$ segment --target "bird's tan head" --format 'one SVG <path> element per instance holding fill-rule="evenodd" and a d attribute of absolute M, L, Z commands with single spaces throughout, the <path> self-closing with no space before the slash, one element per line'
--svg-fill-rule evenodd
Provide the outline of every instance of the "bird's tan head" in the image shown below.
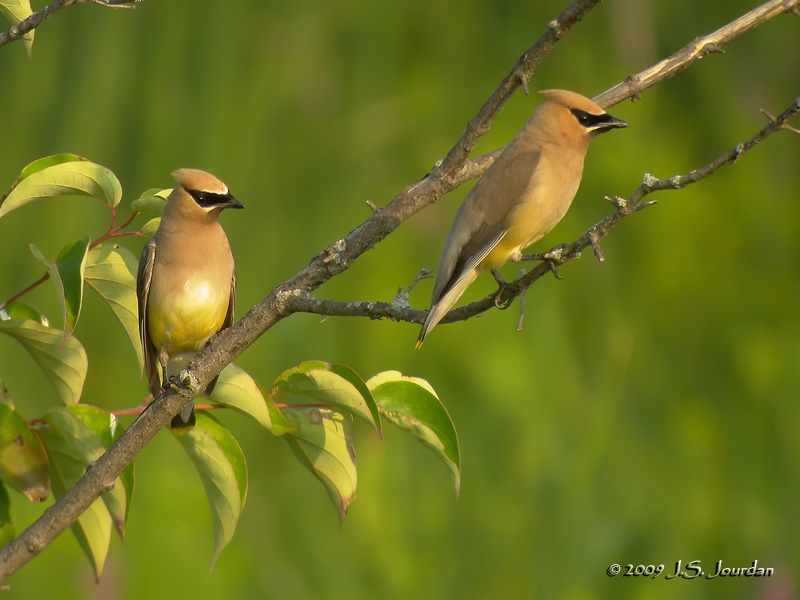
<path fill-rule="evenodd" d="M 224 183 L 210 173 L 197 169 L 183 168 L 175 171 L 172 174 L 178 184 L 170 196 L 180 207 L 182 212 L 195 212 L 199 214 L 213 213 L 217 214 L 224 208 L 244 208 L 244 205 L 233 197 Z"/>
<path fill-rule="evenodd" d="M 552 89 L 539 92 L 550 100 L 539 107 L 532 118 L 539 126 L 559 136 L 561 142 L 585 149 L 591 140 L 600 134 L 612 129 L 628 127 L 627 123 L 610 115 L 603 109 L 591 100 L 577 93 L 565 90 Z"/>

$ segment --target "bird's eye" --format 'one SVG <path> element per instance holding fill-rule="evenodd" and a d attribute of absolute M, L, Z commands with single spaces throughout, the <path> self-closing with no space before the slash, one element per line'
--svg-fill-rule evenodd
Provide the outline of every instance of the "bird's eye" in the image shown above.
<path fill-rule="evenodd" d="M 592 124 L 593 120 L 593 116 L 586 112 L 578 109 L 572 109 L 571 111 L 572 113 L 581 125 L 586 127 Z"/>
<path fill-rule="evenodd" d="M 585 127 L 589 127 L 593 125 L 597 119 L 597 115 L 593 115 L 583 110 L 581 110 L 574 108 L 570 111 L 579 123 Z"/>

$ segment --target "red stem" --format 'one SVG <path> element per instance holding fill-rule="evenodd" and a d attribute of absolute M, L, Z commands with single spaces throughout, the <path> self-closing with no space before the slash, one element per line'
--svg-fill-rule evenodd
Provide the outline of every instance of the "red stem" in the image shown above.
<path fill-rule="evenodd" d="M 0 310 L 4 309 L 9 304 L 15 301 L 38 286 L 45 281 L 49 279 L 49 274 L 47 271 L 41 278 L 7 300 L 0 305 Z"/>

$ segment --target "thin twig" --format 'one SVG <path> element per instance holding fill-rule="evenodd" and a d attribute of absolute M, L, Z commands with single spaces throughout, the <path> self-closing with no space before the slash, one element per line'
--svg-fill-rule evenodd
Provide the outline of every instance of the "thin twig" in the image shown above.
<path fill-rule="evenodd" d="M 527 290 L 523 290 L 520 294 L 520 306 L 518 322 L 516 327 L 516 331 L 522 331 L 525 311 L 526 298 L 526 294 Z"/>
<path fill-rule="evenodd" d="M 709 54 L 722 53 L 722 47 L 747 32 L 780 14 L 793 11 L 800 5 L 800 0 L 772 0 L 759 6 L 710 34 L 694 39 L 672 55 L 649 68 L 636 74 L 631 75 L 624 81 L 593 98 L 595 102 L 604 108 L 608 108 L 628 99 L 640 99 L 643 91 L 657 83 L 674 76 Z"/>
<path fill-rule="evenodd" d="M 91 3 L 113 8 L 135 8 L 134 3 L 141 0 L 54 0 L 54 1 L 35 12 L 25 19 L 14 25 L 4 32 L 0 33 L 0 46 L 21 39 L 26 35 L 38 27 L 45 20 L 62 9 L 81 3 Z"/>

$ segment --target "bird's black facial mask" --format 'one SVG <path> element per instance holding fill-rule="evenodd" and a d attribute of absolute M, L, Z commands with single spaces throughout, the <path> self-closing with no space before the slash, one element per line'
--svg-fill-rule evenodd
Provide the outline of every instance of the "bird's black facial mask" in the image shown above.
<path fill-rule="evenodd" d="M 244 205 L 233 197 L 230 193 L 221 193 L 198 190 L 192 190 L 188 189 L 186 190 L 199 206 L 205 208 L 221 207 L 226 208 L 244 208 Z"/>
<path fill-rule="evenodd" d="M 628 127 L 627 123 L 619 119 L 617 119 L 606 113 L 598 114 L 593 114 L 573 107 L 570 111 L 582 127 L 597 134 L 602 133 L 614 128 L 619 128 Z"/>

